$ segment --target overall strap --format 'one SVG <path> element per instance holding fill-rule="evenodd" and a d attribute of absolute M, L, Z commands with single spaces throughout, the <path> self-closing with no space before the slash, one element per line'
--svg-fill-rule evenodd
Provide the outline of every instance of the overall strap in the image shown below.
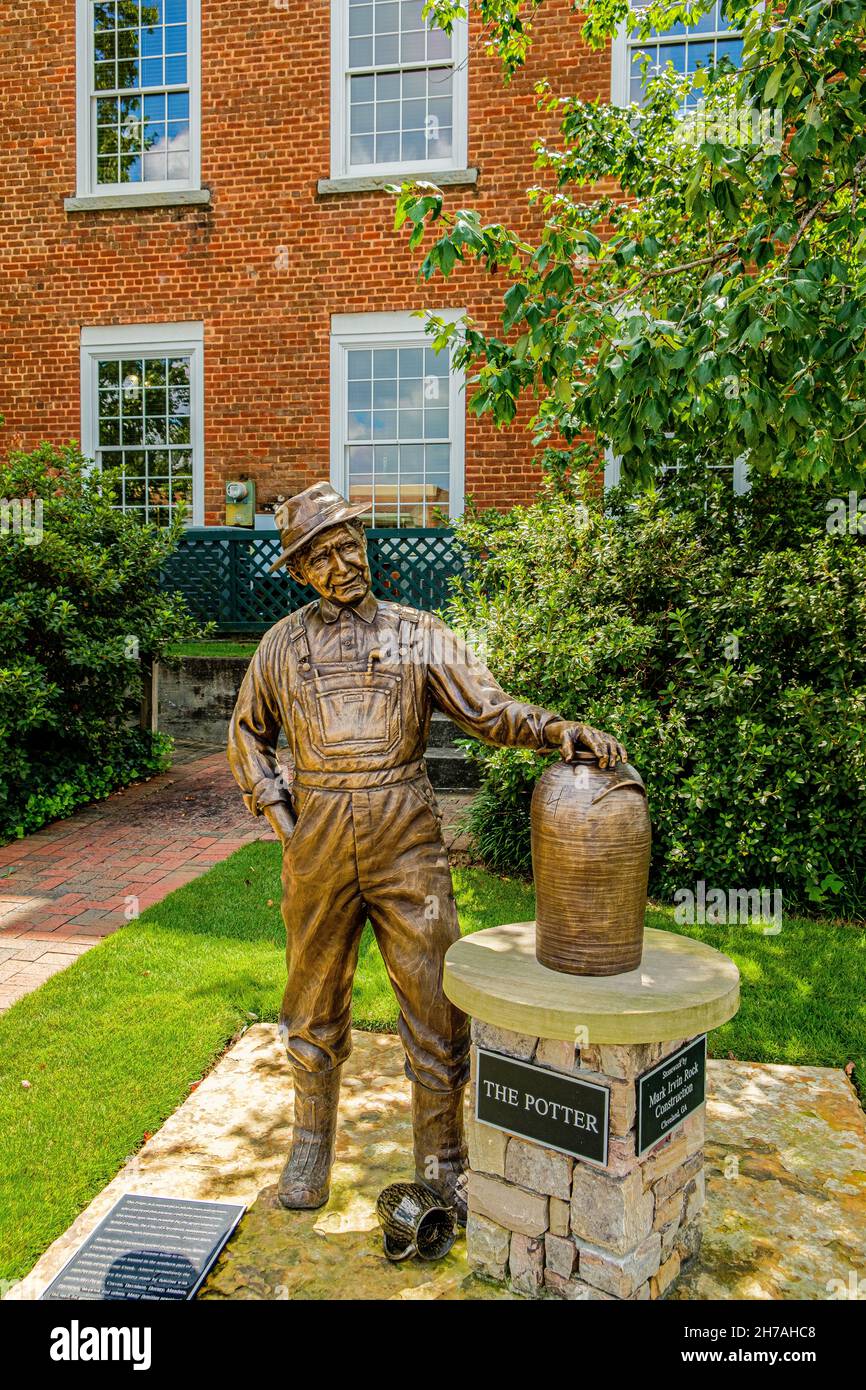
<path fill-rule="evenodd" d="M 296 615 L 290 627 L 289 635 L 301 672 L 309 672 L 311 668 L 311 656 L 305 618 L 306 609 L 300 609 Z"/>
<path fill-rule="evenodd" d="M 418 613 L 402 606 L 397 606 L 397 613 L 399 617 L 399 626 L 398 645 L 399 657 L 402 659 L 408 656 L 410 647 L 414 639 L 414 630 L 418 623 L 419 617 Z"/>

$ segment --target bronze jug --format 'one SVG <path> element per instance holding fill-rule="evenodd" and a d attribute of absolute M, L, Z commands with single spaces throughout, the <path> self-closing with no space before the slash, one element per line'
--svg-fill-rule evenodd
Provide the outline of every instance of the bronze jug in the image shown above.
<path fill-rule="evenodd" d="M 531 803 L 532 862 L 537 898 L 536 954 L 540 964 L 561 972 L 584 975 L 612 975 L 636 969 L 641 962 L 650 853 L 651 834 L 645 786 L 636 770 L 628 764 L 619 764 L 613 769 L 601 769 L 594 754 L 584 751 L 575 763 L 551 764 L 537 783 Z"/>

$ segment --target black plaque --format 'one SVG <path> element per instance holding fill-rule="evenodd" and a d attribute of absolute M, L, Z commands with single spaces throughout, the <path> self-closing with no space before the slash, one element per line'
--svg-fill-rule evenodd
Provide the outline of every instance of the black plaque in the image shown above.
<path fill-rule="evenodd" d="M 481 1122 L 572 1156 L 604 1166 L 607 1161 L 608 1139 L 609 1090 L 605 1087 L 479 1048 L 477 1059 L 476 1117 Z"/>
<path fill-rule="evenodd" d="M 637 1079 L 636 1086 L 637 1136 L 637 1154 L 640 1155 L 674 1130 L 705 1101 L 706 1035 L 702 1035 Z"/>
<path fill-rule="evenodd" d="M 42 1295 L 44 1300 L 131 1301 L 172 1301 L 192 1299 L 244 1211 L 242 1204 L 124 1194 Z"/>

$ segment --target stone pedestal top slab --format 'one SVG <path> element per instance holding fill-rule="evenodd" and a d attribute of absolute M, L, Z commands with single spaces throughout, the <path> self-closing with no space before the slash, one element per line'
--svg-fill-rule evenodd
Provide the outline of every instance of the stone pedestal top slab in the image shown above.
<path fill-rule="evenodd" d="M 739 971 L 727 956 L 699 941 L 672 932 L 646 929 L 641 967 L 631 972 L 603 977 L 570 975 L 545 968 L 535 958 L 535 922 L 502 925 L 465 937 L 451 946 L 445 959 L 444 990 L 453 1003 L 478 1020 L 535 1037 L 572 1041 L 584 1035 L 594 1044 L 637 1044 L 693 1037 L 724 1024 L 739 1008 Z"/>

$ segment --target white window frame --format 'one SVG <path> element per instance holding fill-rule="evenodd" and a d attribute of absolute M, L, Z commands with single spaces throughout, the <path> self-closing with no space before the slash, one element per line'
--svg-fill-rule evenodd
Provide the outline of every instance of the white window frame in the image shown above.
<path fill-rule="evenodd" d="M 349 119 L 348 24 L 349 0 L 331 0 L 331 89 L 330 112 L 331 138 L 331 178 L 365 178 L 373 176 L 418 174 L 465 169 L 468 157 L 468 23 L 462 20 L 455 21 L 452 34 L 452 152 L 450 157 L 423 161 L 401 161 L 384 164 L 351 165 L 349 158 Z M 445 63 L 420 63 L 388 65 L 387 71 L 424 70 Z"/>
<path fill-rule="evenodd" d="M 98 327 L 82 327 L 80 353 L 81 447 L 85 458 L 96 460 L 99 451 L 98 434 L 99 411 L 97 362 L 109 358 L 175 356 L 184 355 L 190 358 L 191 442 L 192 455 L 193 497 L 188 524 L 198 527 L 204 525 L 204 331 L 202 322 L 175 322 L 168 323 L 132 324 Z"/>
<path fill-rule="evenodd" d="M 346 352 L 352 348 L 382 348 L 415 346 L 432 347 L 432 339 L 424 330 L 423 320 L 408 312 L 331 315 L 330 364 L 330 475 L 332 484 L 343 496 L 348 496 L 348 479 L 346 465 L 347 375 Z M 451 448 L 449 482 L 449 516 L 453 521 L 463 513 L 465 494 L 465 373 L 451 364 L 449 372 L 449 432 Z M 464 310 L 436 310 L 437 315 L 452 323 L 464 314 Z"/>
<path fill-rule="evenodd" d="M 76 47 L 77 101 L 76 106 L 77 198 L 122 199 L 126 201 L 138 197 L 145 201 L 155 195 L 201 190 L 201 0 L 187 0 L 188 60 L 188 80 L 190 115 L 190 173 L 187 179 L 133 182 L 120 184 L 98 184 L 97 177 L 95 143 L 95 97 L 92 90 L 93 59 L 92 0 L 76 0 Z"/>
<path fill-rule="evenodd" d="M 631 64 L 630 59 L 630 45 L 627 25 L 625 20 L 619 27 L 612 41 L 611 52 L 611 104 L 622 107 L 627 107 L 631 104 L 630 89 Z M 639 46 L 642 41 L 648 45 L 658 42 L 680 43 L 689 41 L 700 42 L 717 37 L 742 38 L 742 31 L 720 31 L 712 30 L 706 34 L 682 35 L 672 35 L 666 40 L 657 36 L 644 41 L 634 40 L 634 45 Z"/>

